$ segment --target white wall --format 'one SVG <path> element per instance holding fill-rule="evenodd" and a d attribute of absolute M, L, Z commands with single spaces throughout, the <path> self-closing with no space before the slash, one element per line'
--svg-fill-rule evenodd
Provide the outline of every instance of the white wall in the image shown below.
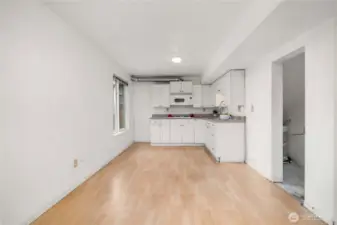
<path fill-rule="evenodd" d="M 149 118 L 154 114 L 175 114 L 206 113 L 210 113 L 213 111 L 208 109 L 205 112 L 201 109 L 189 107 L 183 107 L 179 106 L 169 108 L 169 111 L 166 111 L 166 109 L 160 108 L 153 108 L 152 106 L 151 87 L 154 83 L 133 83 L 133 98 L 132 96 L 133 103 L 133 108 L 135 109 L 134 118 L 134 138 L 136 142 L 150 142 L 150 133 Z"/>
<path fill-rule="evenodd" d="M 334 169 L 335 161 L 333 156 L 335 148 L 334 138 L 335 136 L 335 129 L 334 125 L 335 117 L 334 105 L 335 101 L 335 87 L 334 83 L 335 77 L 335 31 L 336 21 L 330 20 L 304 34 L 294 40 L 275 50 L 248 68 L 246 72 L 247 136 L 247 163 L 271 181 L 273 177 L 273 163 L 272 152 L 274 149 L 271 130 L 272 126 L 272 66 L 273 62 L 290 53 L 305 46 L 306 58 L 306 67 L 305 65 L 306 77 L 305 85 L 306 91 L 306 138 L 305 145 L 306 151 L 305 160 L 306 164 L 305 169 L 305 202 L 307 206 L 311 206 L 313 211 L 327 222 L 331 222 L 333 217 L 334 175 Z M 250 105 L 254 105 L 255 111 L 251 112 Z"/>
<path fill-rule="evenodd" d="M 0 2 L 0 63 L 2 90 L 2 111 L 5 129 L 1 152 L 1 171 L 6 171 L 1 181 L 1 208 L 3 223 L 7 225 L 28 224 L 82 182 L 108 162 L 133 142 L 133 130 L 117 137 L 112 136 L 112 76 L 114 72 L 125 79 L 130 77 L 125 73 L 108 58 L 87 41 L 83 39 L 43 5 L 37 1 L 28 0 L 22 1 L 11 0 Z M 73 163 L 74 158 L 79 159 L 79 168 L 73 169 Z"/>
<path fill-rule="evenodd" d="M 291 122 L 288 126 L 289 129 L 288 144 L 287 148 L 289 156 L 298 164 L 303 167 L 305 163 L 304 160 L 305 155 L 304 151 L 305 147 L 305 135 L 293 135 L 296 134 L 302 134 L 304 130 L 305 122 L 305 58 L 305 54 L 303 53 L 295 57 L 285 61 L 283 64 L 283 90 L 284 106 L 284 119 L 290 118 Z"/>

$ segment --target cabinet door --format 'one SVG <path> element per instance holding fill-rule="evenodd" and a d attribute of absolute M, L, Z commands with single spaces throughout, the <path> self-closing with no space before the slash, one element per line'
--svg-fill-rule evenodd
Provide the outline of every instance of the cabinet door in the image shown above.
<path fill-rule="evenodd" d="M 180 123 L 181 120 L 177 119 L 173 119 L 171 120 L 170 121 L 170 143 L 182 143 L 182 134 L 183 130 Z"/>
<path fill-rule="evenodd" d="M 222 79 L 217 80 L 217 82 L 212 85 L 215 87 L 215 92 L 218 93 L 224 94 L 224 77 L 220 78 Z"/>
<path fill-rule="evenodd" d="M 208 149 L 210 149 L 211 143 L 210 145 L 211 141 L 211 135 L 210 128 L 210 124 L 209 122 L 205 122 L 205 144 Z"/>
<path fill-rule="evenodd" d="M 182 93 L 192 93 L 193 91 L 193 85 L 191 81 L 183 81 L 185 82 L 181 82 L 181 85 Z"/>
<path fill-rule="evenodd" d="M 152 102 L 152 106 L 155 107 L 160 107 L 160 89 L 158 85 L 152 85 L 152 96 L 151 94 Z"/>
<path fill-rule="evenodd" d="M 182 83 L 180 82 L 170 82 L 170 92 L 173 93 L 181 93 L 182 91 Z"/>
<path fill-rule="evenodd" d="M 207 85 L 203 85 L 202 88 L 202 101 L 203 105 L 201 106 L 206 107 L 210 107 L 209 91 L 210 91 L 211 86 Z"/>
<path fill-rule="evenodd" d="M 223 87 L 222 92 L 228 100 L 228 104 L 229 103 L 230 91 L 230 74 L 226 74 L 223 78 L 222 85 Z"/>
<path fill-rule="evenodd" d="M 194 121 L 190 119 L 186 119 L 181 121 L 182 132 L 182 143 L 195 143 L 194 136 Z"/>
<path fill-rule="evenodd" d="M 162 120 L 161 123 L 161 143 L 170 143 L 170 121 L 168 120 Z"/>
<path fill-rule="evenodd" d="M 167 84 L 163 85 L 157 85 L 160 86 L 161 92 L 160 91 L 161 95 L 161 103 L 162 107 L 170 107 L 170 86 Z"/>
<path fill-rule="evenodd" d="M 201 120 L 194 120 L 194 133 L 195 143 L 200 144 L 205 144 L 205 138 L 206 130 L 205 121 Z"/>
<path fill-rule="evenodd" d="M 244 162 L 245 158 L 245 127 L 243 123 L 225 123 L 220 125 L 221 127 L 216 130 L 216 156 L 219 157 L 222 162 Z"/>
<path fill-rule="evenodd" d="M 230 85 L 229 104 L 231 113 L 235 114 L 239 114 L 239 115 L 244 113 L 245 97 L 245 85 L 244 72 L 242 71 L 234 71 L 230 73 Z"/>
<path fill-rule="evenodd" d="M 167 84 L 163 85 L 159 85 L 155 84 L 157 85 L 152 85 L 152 106 L 155 107 L 169 107 L 170 105 L 170 100 L 169 85 Z"/>
<path fill-rule="evenodd" d="M 202 107 L 202 86 L 200 85 L 194 85 L 193 88 L 193 107 Z"/>
<path fill-rule="evenodd" d="M 151 120 L 150 126 L 151 142 L 152 143 L 161 143 L 161 121 L 159 120 Z"/>
<path fill-rule="evenodd" d="M 215 107 L 215 99 L 216 101 L 214 90 L 212 87 L 213 86 L 208 85 L 204 85 L 202 86 L 203 100 L 203 107 Z"/>
<path fill-rule="evenodd" d="M 209 149 L 215 157 L 216 155 L 216 150 L 215 141 L 216 143 L 215 136 L 215 132 L 216 128 L 214 123 L 210 123 L 209 134 Z"/>

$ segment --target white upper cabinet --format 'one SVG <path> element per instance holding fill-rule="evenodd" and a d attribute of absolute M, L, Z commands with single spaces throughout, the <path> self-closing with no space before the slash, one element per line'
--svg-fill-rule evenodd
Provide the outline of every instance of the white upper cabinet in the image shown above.
<path fill-rule="evenodd" d="M 202 107 L 206 108 L 210 108 L 215 107 L 215 103 L 216 103 L 214 88 L 213 89 L 211 85 L 194 85 L 193 88 L 193 107 L 198 108 L 202 108 Z"/>
<path fill-rule="evenodd" d="M 215 107 L 215 104 L 216 102 L 214 90 L 211 85 L 202 85 L 202 106 L 205 107 Z"/>
<path fill-rule="evenodd" d="M 193 85 L 191 81 L 180 81 L 176 82 L 170 82 L 170 93 L 175 94 L 191 94 L 193 91 Z"/>
<path fill-rule="evenodd" d="M 202 86 L 200 85 L 194 85 L 193 88 L 193 107 L 198 108 L 202 107 L 203 103 L 202 105 Z"/>
<path fill-rule="evenodd" d="M 244 71 L 235 71 L 235 70 L 228 73 L 223 77 L 213 84 L 215 92 L 215 97 L 217 106 L 223 101 L 228 107 L 229 112 L 234 115 L 244 115 L 245 97 L 245 82 Z"/>
<path fill-rule="evenodd" d="M 185 93 L 192 93 L 193 91 L 193 83 L 189 81 L 183 81 L 185 82 L 181 82 L 182 88 L 182 92 Z"/>
<path fill-rule="evenodd" d="M 170 82 L 170 92 L 173 93 L 181 93 L 181 82 Z"/>
<path fill-rule="evenodd" d="M 170 86 L 167 84 L 156 84 L 152 85 L 152 96 L 151 94 L 152 100 L 152 106 L 155 107 L 170 107 Z"/>
<path fill-rule="evenodd" d="M 245 83 L 244 72 L 242 71 L 233 71 L 232 73 L 231 71 L 230 84 L 230 109 L 232 112 L 239 113 L 244 113 L 245 99 Z"/>

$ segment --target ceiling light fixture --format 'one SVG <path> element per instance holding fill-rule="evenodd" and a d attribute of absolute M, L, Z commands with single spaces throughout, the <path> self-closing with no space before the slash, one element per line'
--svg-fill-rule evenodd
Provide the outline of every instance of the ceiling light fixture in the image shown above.
<path fill-rule="evenodd" d="M 181 63 L 182 61 L 183 60 L 179 57 L 173 57 L 172 60 L 173 63 Z"/>

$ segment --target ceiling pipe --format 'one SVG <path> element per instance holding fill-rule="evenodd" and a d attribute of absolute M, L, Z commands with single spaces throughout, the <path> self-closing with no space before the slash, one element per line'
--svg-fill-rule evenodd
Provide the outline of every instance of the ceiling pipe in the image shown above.
<path fill-rule="evenodd" d="M 136 76 L 132 75 L 131 77 L 131 81 L 136 82 L 164 82 L 179 81 L 183 81 L 183 78 L 176 76 Z"/>

